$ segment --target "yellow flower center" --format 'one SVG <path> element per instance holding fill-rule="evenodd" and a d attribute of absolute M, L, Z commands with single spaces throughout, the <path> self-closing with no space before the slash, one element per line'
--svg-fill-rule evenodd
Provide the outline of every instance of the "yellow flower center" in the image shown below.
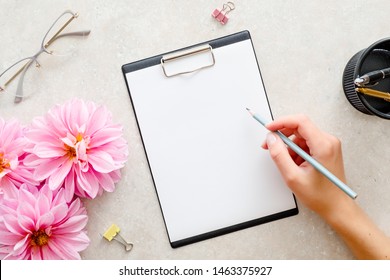
<path fill-rule="evenodd" d="M 76 140 L 77 142 L 75 143 L 82 141 L 83 139 L 83 135 L 80 133 L 78 133 L 77 137 L 76 135 Z"/>
<path fill-rule="evenodd" d="M 77 156 L 76 149 L 73 147 L 69 146 L 65 144 L 64 144 L 66 151 L 67 149 L 67 154 L 70 159 L 72 159 L 76 157 Z M 76 137 L 74 138 L 76 138 L 76 142 L 73 144 L 75 145 L 79 142 L 83 140 L 83 135 L 80 133 L 78 133 Z"/>
<path fill-rule="evenodd" d="M 70 159 L 72 159 L 77 156 L 75 148 L 69 146 L 65 144 L 65 148 L 67 149 L 67 154 Z"/>
<path fill-rule="evenodd" d="M 0 153 L 0 173 L 4 171 L 4 169 L 10 168 L 10 164 L 8 162 L 4 157 L 4 154 L 2 153 Z"/>
<path fill-rule="evenodd" d="M 40 229 L 40 230 L 33 232 L 31 236 L 31 240 L 30 244 L 33 246 L 40 246 L 40 247 L 48 244 L 49 238 L 49 237 L 44 230 Z"/>

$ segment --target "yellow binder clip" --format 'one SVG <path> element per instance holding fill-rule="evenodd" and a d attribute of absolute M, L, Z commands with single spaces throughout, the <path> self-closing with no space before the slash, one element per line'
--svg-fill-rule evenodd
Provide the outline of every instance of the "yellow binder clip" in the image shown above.
<path fill-rule="evenodd" d="M 116 224 L 112 224 L 107 230 L 104 234 L 103 236 L 106 240 L 110 241 L 115 240 L 120 243 L 124 246 L 126 251 L 131 251 L 133 247 L 133 244 L 129 242 L 128 242 L 119 234 L 120 230 L 120 229 Z"/>

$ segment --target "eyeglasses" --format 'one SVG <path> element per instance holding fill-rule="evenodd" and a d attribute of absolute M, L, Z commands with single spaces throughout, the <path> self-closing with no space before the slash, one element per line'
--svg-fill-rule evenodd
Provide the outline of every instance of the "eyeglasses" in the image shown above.
<path fill-rule="evenodd" d="M 78 38 L 84 38 L 90 34 L 90 30 L 63 33 L 63 31 L 74 19 L 78 17 L 78 14 L 68 10 L 60 15 L 53 23 L 44 36 L 39 51 L 32 56 L 21 59 L 13 64 L 0 74 L 0 94 L 10 91 L 10 84 L 16 77 L 20 76 L 19 80 L 17 84 L 14 102 L 17 103 L 21 102 L 26 96 L 24 93 L 23 86 L 25 80 L 30 80 L 28 90 L 31 95 L 31 86 L 38 83 L 37 80 L 42 71 L 38 71 L 40 65 L 37 59 L 43 53 L 45 53 L 56 56 L 63 56 L 72 55 L 77 49 L 77 42 L 73 39 Z M 57 40 L 61 38 L 63 40 Z M 31 67 L 34 65 L 35 63 L 35 67 Z"/>

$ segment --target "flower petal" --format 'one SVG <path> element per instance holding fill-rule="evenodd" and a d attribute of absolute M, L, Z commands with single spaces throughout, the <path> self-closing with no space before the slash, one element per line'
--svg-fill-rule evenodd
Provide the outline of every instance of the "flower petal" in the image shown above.
<path fill-rule="evenodd" d="M 58 235 L 64 234 L 75 233 L 79 232 L 84 229 L 86 225 L 88 220 L 88 216 L 84 215 L 81 215 L 77 216 L 71 217 L 64 222 L 55 229 L 53 229 L 53 234 Z"/>
<path fill-rule="evenodd" d="M 31 153 L 27 155 L 26 156 L 23 161 L 23 163 L 27 166 L 37 166 L 41 164 L 42 163 L 47 161 L 47 159 L 43 159 L 39 157 L 38 158 L 35 154 L 31 154 Z"/>
<path fill-rule="evenodd" d="M 36 167 L 33 175 L 35 179 L 41 181 L 46 179 L 56 171 L 64 162 L 69 161 L 69 158 L 65 157 L 61 157 L 61 158 L 50 160 L 43 162 L 38 166 Z"/>
<path fill-rule="evenodd" d="M 77 171 L 77 175 L 76 180 L 77 184 L 77 188 L 80 189 L 88 194 L 88 197 L 93 198 L 95 198 L 99 191 L 99 185 L 97 180 L 96 177 L 92 176 L 92 173 L 88 172 L 83 172 L 79 169 L 75 169 L 79 171 Z"/>
<path fill-rule="evenodd" d="M 17 190 L 17 186 L 12 182 L 11 178 L 3 177 L 2 179 L 0 176 L 0 191 L 2 191 L 6 197 L 15 197 L 18 189 Z"/>
<path fill-rule="evenodd" d="M 98 180 L 100 185 L 107 191 L 110 192 L 114 191 L 115 187 L 115 184 L 113 180 L 109 174 L 95 172 L 95 176 L 96 176 Z"/>
<path fill-rule="evenodd" d="M 20 203 L 17 211 L 17 215 L 20 216 L 25 216 L 31 219 L 34 224 L 36 220 L 36 217 L 35 210 L 34 206 L 26 202 L 24 203 Z"/>
<path fill-rule="evenodd" d="M 7 229 L 4 225 L 5 224 L 0 223 L 0 247 L 9 245 L 13 245 L 17 243 L 21 238 L 21 236 L 17 235 L 14 234 Z"/>
<path fill-rule="evenodd" d="M 89 124 L 86 130 L 86 134 L 91 135 L 92 135 L 97 131 L 104 127 L 107 121 L 111 119 L 111 115 L 109 111 L 107 110 L 105 106 L 100 106 L 94 110 L 90 117 L 89 122 Z"/>
<path fill-rule="evenodd" d="M 38 197 L 36 200 L 34 209 L 35 209 L 36 216 L 39 217 L 49 212 L 51 207 L 51 201 L 49 201 L 49 199 L 44 193 L 40 192 L 38 195 Z"/>
<path fill-rule="evenodd" d="M 27 130 L 26 135 L 26 136 L 30 142 L 31 141 L 35 143 L 48 142 L 53 142 L 58 140 L 58 139 L 48 128 L 47 130 L 45 126 L 44 129 L 40 129 L 34 128 L 36 129 L 31 129 Z"/>
<path fill-rule="evenodd" d="M 78 232 L 80 233 L 69 235 L 65 235 L 61 236 L 61 240 L 70 244 L 72 244 L 73 249 L 77 251 L 82 251 L 86 249 L 90 243 L 90 241 L 86 233 L 84 232 Z"/>
<path fill-rule="evenodd" d="M 50 246 L 43 246 L 41 249 L 41 253 L 42 259 L 47 260 L 58 260 L 60 259 L 58 255 L 54 252 Z"/>
<path fill-rule="evenodd" d="M 68 211 L 68 216 L 85 215 L 86 215 L 86 211 L 84 207 L 83 207 L 80 199 L 78 198 L 77 197 L 70 205 Z"/>
<path fill-rule="evenodd" d="M 24 236 L 25 232 L 19 225 L 17 217 L 16 217 L 9 214 L 3 216 L 3 220 L 2 221 L 7 229 L 12 233 L 19 236 Z"/>
<path fill-rule="evenodd" d="M 101 130 L 96 132 L 91 139 L 91 141 L 89 147 L 92 148 L 99 147 L 115 140 L 119 138 L 123 135 L 123 133 L 120 126 L 116 126 L 118 127 L 107 127 Z"/>
<path fill-rule="evenodd" d="M 62 260 L 70 259 L 74 259 L 73 255 L 68 253 L 68 252 L 70 249 L 68 248 L 69 244 L 65 245 L 61 244 L 62 243 L 58 244 L 60 242 L 54 238 L 53 237 L 47 245 L 50 250 L 51 250 L 52 254 L 57 256 L 57 259 L 64 259 Z M 80 255 L 79 258 L 80 260 Z"/>
<path fill-rule="evenodd" d="M 50 212 L 49 212 L 40 216 L 36 224 L 36 230 L 48 227 L 49 226 L 54 222 L 54 215 Z"/>
<path fill-rule="evenodd" d="M 49 187 L 54 190 L 61 186 L 65 178 L 69 173 L 73 164 L 73 162 L 69 160 L 67 160 L 56 170 L 55 170 L 49 178 L 48 183 Z"/>
<path fill-rule="evenodd" d="M 42 247 L 38 246 L 32 246 L 31 249 L 30 257 L 31 255 L 31 260 L 43 260 L 43 258 L 41 250 Z"/>
<path fill-rule="evenodd" d="M 68 206 L 65 204 L 67 203 L 63 203 L 59 205 L 58 205 L 51 209 L 51 213 L 53 214 L 54 219 L 54 223 L 56 223 L 60 222 L 67 216 L 68 212 Z"/>
<path fill-rule="evenodd" d="M 41 142 L 36 144 L 33 150 L 34 154 L 41 158 L 53 158 L 60 157 L 64 156 L 67 152 L 64 148 L 64 146 L 54 144 L 46 142 Z"/>
<path fill-rule="evenodd" d="M 75 176 L 74 166 L 72 166 L 72 168 L 69 173 L 67 177 L 66 175 L 64 187 L 65 187 L 65 199 L 68 203 L 69 202 L 72 200 L 75 193 L 75 189 L 74 174 Z"/>
<path fill-rule="evenodd" d="M 97 172 L 108 173 L 116 169 L 116 167 L 113 159 L 110 154 L 104 151 L 98 150 L 94 150 L 94 151 L 89 153 L 88 156 L 88 161 Z"/>
<path fill-rule="evenodd" d="M 29 246 L 30 236 L 29 234 L 26 234 L 23 239 L 16 243 L 13 249 L 14 249 L 14 254 L 20 254 L 24 251 L 25 251 L 28 246 Z"/>
<path fill-rule="evenodd" d="M 5 123 L 3 133 L 2 131 L 1 137 L 2 147 L 6 147 L 11 144 L 14 140 L 16 138 L 21 137 L 21 127 L 19 123 L 14 119 L 7 122 Z"/>
<path fill-rule="evenodd" d="M 18 217 L 18 221 L 21 228 L 27 233 L 31 233 L 34 229 L 34 224 L 35 224 L 33 219 L 27 216 L 23 215 L 19 215 Z"/>
<path fill-rule="evenodd" d="M 76 142 L 76 138 L 71 134 L 68 132 L 66 137 L 61 138 L 61 141 L 65 144 L 70 147 L 74 147 L 74 143 Z"/>

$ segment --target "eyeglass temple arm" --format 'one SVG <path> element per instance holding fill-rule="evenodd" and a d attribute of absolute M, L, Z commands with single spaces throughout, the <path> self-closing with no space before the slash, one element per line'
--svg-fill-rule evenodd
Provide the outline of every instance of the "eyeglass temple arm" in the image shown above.
<path fill-rule="evenodd" d="M 57 32 L 50 38 L 48 42 L 45 46 L 50 46 L 52 42 L 56 40 L 57 36 L 76 18 L 78 17 L 78 15 L 77 13 L 75 14 L 69 10 L 66 11 L 58 17 L 47 32 L 42 41 L 42 46 L 45 39 L 46 37 L 50 31 L 53 27 L 58 21 L 62 16 L 68 13 L 72 14 L 72 16 Z"/>
<path fill-rule="evenodd" d="M 67 34 L 76 36 L 80 36 L 89 35 L 90 31 L 90 30 L 77 32 L 65 33 L 61 35 L 59 35 L 74 19 L 78 17 L 78 14 L 73 12 L 69 10 L 67 10 L 57 18 L 57 19 L 52 25 L 44 37 L 44 38 L 42 41 L 42 46 L 43 48 L 47 48 L 49 46 L 57 39 L 61 37 L 68 36 Z M 72 14 L 72 17 L 55 33 L 49 40 L 44 46 L 43 43 L 44 42 L 46 37 L 50 31 L 59 19 L 65 14 L 66 14 L 68 13 Z"/>
<path fill-rule="evenodd" d="M 46 48 L 51 45 L 54 41 L 60 38 L 68 36 L 88 36 L 91 32 L 91 30 L 82 30 L 84 31 L 70 32 L 62 34 L 60 34 L 57 36 L 52 38 L 49 42 L 45 44 L 45 48 Z"/>
<path fill-rule="evenodd" d="M 12 82 L 27 66 L 28 69 L 27 65 L 31 62 L 27 61 L 10 79 L 4 84 L 4 88 L 8 86 L 8 84 Z M 33 57 L 26 57 L 28 58 L 24 58 L 16 62 L 9 67 L 3 72 L 0 75 L 0 77 L 16 65 L 25 60 L 28 60 L 32 58 Z"/>
<path fill-rule="evenodd" d="M 15 96 L 14 103 L 18 103 L 22 101 L 23 97 L 23 83 L 25 75 L 27 71 L 31 66 L 34 60 L 35 62 L 36 60 L 37 59 L 32 59 L 29 61 L 19 70 L 17 74 L 22 73 L 19 79 L 17 88 Z M 16 74 L 14 75 L 15 77 L 16 75 Z"/>

